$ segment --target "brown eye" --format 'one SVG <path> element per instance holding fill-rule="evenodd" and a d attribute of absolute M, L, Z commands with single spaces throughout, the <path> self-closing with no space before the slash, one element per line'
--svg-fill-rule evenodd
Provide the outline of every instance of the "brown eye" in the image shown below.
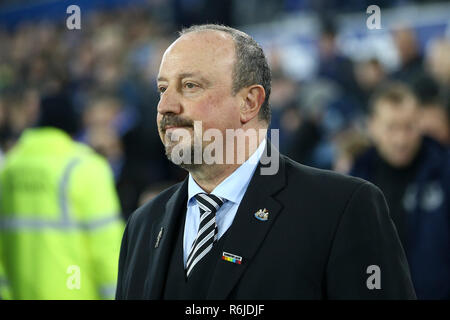
<path fill-rule="evenodd" d="M 188 81 L 185 85 L 186 88 L 191 89 L 195 88 L 197 86 L 193 83 L 189 82 Z"/>
<path fill-rule="evenodd" d="M 166 90 L 166 88 L 164 87 L 159 87 L 158 90 L 159 93 L 161 94 L 165 92 Z"/>

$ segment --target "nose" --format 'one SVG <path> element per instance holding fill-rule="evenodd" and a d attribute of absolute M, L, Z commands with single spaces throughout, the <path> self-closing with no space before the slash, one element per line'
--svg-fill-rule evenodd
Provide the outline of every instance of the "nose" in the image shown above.
<path fill-rule="evenodd" d="M 160 100 L 158 104 L 157 110 L 158 112 L 159 113 L 163 115 L 167 113 L 171 113 L 178 114 L 180 113 L 182 109 L 179 95 L 177 91 L 173 90 L 169 87 L 161 94 Z"/>

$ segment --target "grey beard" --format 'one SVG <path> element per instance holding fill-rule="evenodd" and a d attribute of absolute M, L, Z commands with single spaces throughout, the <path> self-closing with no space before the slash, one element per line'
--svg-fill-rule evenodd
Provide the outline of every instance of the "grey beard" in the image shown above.
<path fill-rule="evenodd" d="M 167 147 L 165 147 L 165 152 L 167 159 L 176 165 L 188 171 L 192 170 L 197 169 L 204 164 L 203 161 L 200 163 L 194 163 L 195 148 L 194 147 L 192 143 L 191 146 L 182 150 L 183 154 L 183 156 L 179 156 L 184 159 L 184 152 L 188 152 L 189 156 L 190 154 L 189 162 L 183 161 L 180 163 L 176 163 L 172 158 L 172 152 L 173 148 Z"/>

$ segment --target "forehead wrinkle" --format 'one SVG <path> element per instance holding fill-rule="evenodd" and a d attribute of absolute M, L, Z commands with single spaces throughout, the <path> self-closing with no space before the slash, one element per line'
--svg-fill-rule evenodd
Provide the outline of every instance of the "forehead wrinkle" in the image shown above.
<path fill-rule="evenodd" d="M 183 72 L 177 75 L 176 78 L 180 80 L 181 80 L 185 78 L 196 78 L 201 79 L 199 80 L 207 85 L 211 85 L 211 81 L 201 74 L 201 72 L 197 72 L 193 71 L 195 72 Z M 166 77 L 162 76 L 159 76 L 157 79 L 158 82 L 163 81 L 163 82 L 167 82 L 169 81 Z"/>

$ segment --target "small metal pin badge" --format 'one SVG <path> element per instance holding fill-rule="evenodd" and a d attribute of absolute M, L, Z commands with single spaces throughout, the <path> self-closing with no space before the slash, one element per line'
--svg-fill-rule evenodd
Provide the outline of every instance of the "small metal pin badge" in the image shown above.
<path fill-rule="evenodd" d="M 163 234 L 164 227 L 161 227 L 161 228 L 158 234 L 155 245 L 155 248 L 158 248 L 159 246 L 159 244 Z"/>
<path fill-rule="evenodd" d="M 242 257 L 240 256 L 235 255 L 230 253 L 224 252 L 223 251 L 222 260 L 223 260 L 237 264 L 241 264 L 242 262 Z"/>
<path fill-rule="evenodd" d="M 261 221 L 267 221 L 269 217 L 269 213 L 265 207 L 264 209 L 260 209 L 256 212 L 254 214 L 255 218 Z"/>

